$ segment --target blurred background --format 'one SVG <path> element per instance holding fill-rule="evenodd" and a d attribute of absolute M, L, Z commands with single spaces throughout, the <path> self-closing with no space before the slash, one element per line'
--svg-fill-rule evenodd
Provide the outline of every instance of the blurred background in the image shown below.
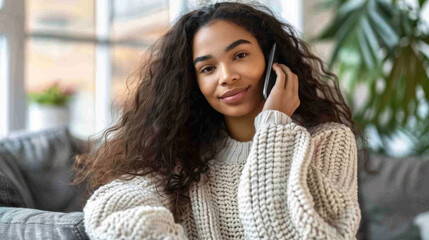
<path fill-rule="evenodd" d="M 100 133 L 111 125 L 120 113 L 126 91 L 126 80 L 144 58 L 146 49 L 165 33 L 178 16 L 200 5 L 217 1 L 177 0 L 0 0 L 0 138 L 4 138 L 15 132 L 35 131 L 67 123 L 73 136 L 84 139 Z M 429 156 L 429 4 L 423 0 L 259 0 L 274 11 L 276 15 L 294 26 L 303 39 L 311 45 L 313 51 L 322 58 L 332 72 L 338 75 L 341 90 L 353 112 L 353 120 L 364 129 L 371 153 L 395 159 L 423 158 Z"/>
<path fill-rule="evenodd" d="M 68 121 L 73 134 L 84 139 L 100 132 L 110 126 L 118 115 L 126 92 L 126 80 L 144 58 L 146 48 L 166 32 L 177 16 L 197 6 L 214 1 L 178 0 L 1 0 L 2 7 L 0 11 L 0 61 L 1 65 L 0 78 L 0 136 L 4 136 L 13 131 L 26 129 L 33 130 L 49 126 L 49 119 L 55 118 L 57 122 Z M 371 150 L 395 156 L 429 153 L 428 97 L 429 93 L 428 64 L 428 7 L 425 1 L 395 1 L 295 0 L 291 1 L 263 0 L 258 1 L 267 5 L 282 19 L 292 24 L 306 41 L 310 43 L 314 50 L 338 76 L 342 91 L 354 113 L 354 120 L 366 130 Z M 39 95 L 56 84 L 59 90 L 67 93 L 65 101 L 57 103 L 54 93 Z M 62 107 L 68 110 L 57 110 L 62 117 L 56 117 L 53 110 L 42 108 L 45 106 Z"/>

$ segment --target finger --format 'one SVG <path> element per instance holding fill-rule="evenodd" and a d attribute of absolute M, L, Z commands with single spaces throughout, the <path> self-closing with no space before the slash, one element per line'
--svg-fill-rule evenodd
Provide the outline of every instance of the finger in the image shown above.
<path fill-rule="evenodd" d="M 275 72 L 277 76 L 275 86 L 276 88 L 284 90 L 286 85 L 285 82 L 287 81 L 285 80 L 286 76 L 285 73 L 277 63 L 276 63 L 274 64 L 273 65 L 273 69 Z"/>
<path fill-rule="evenodd" d="M 291 80 L 292 78 L 292 74 L 290 70 L 287 66 L 283 64 L 279 64 L 279 65 L 285 74 L 286 76 L 286 80 L 287 78 L 286 83 L 288 85 L 285 85 L 285 89 L 287 89 L 287 88 L 292 86 L 292 84 L 293 84 Z"/>
<path fill-rule="evenodd" d="M 298 90 L 298 79 L 297 75 L 290 70 L 290 68 L 283 64 L 280 64 L 281 68 L 283 69 L 287 76 L 287 82 L 288 86 L 286 86 L 286 89 L 290 88 L 289 89 L 290 92 L 296 93 Z"/>

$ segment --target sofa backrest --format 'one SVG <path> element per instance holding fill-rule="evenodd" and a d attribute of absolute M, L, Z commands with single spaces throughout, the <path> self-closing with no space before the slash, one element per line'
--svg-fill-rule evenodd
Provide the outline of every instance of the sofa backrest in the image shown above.
<path fill-rule="evenodd" d="M 23 133 L 0 140 L 0 151 L 7 152 L 7 155 L 0 152 L 0 155 L 7 156 L 9 165 L 14 165 L 7 170 L 0 170 L 5 176 L 9 175 L 13 175 L 25 182 L 23 189 L 27 188 L 32 199 L 26 201 L 29 203 L 19 207 L 30 207 L 42 210 L 64 212 L 81 211 L 87 198 L 84 184 L 78 185 L 70 185 L 73 180 L 74 174 L 71 168 L 73 163 L 75 154 L 79 153 L 76 145 L 67 128 L 62 127 L 60 128 L 51 129 L 30 133 Z M 5 157 L 0 157 L 0 161 L 6 162 Z M 27 194 L 20 194 L 24 196 Z"/>
<path fill-rule="evenodd" d="M 0 206 L 17 207 L 34 208 L 35 205 L 34 200 L 27 184 L 22 174 L 18 163 L 10 153 L 6 147 L 0 144 Z"/>
<path fill-rule="evenodd" d="M 429 211 L 429 156 L 425 157 L 412 157 L 396 158 L 374 154 L 370 156 L 369 165 L 369 170 L 375 170 L 374 175 L 364 171 L 360 171 L 359 180 L 359 193 L 361 201 L 362 218 L 368 234 L 366 239 L 411 239 L 418 238 L 419 230 L 413 223 L 414 218 L 420 213 Z"/>

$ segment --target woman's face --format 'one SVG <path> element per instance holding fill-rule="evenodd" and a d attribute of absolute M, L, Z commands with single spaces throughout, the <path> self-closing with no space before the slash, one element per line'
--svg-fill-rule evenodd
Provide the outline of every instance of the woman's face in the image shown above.
<path fill-rule="evenodd" d="M 243 117 L 261 110 L 264 103 L 262 93 L 262 79 L 265 68 L 265 58 L 256 38 L 251 33 L 240 27 L 230 22 L 223 20 L 217 20 L 198 30 L 193 39 L 193 60 L 198 84 L 201 91 L 209 103 L 215 110 L 228 117 Z"/>

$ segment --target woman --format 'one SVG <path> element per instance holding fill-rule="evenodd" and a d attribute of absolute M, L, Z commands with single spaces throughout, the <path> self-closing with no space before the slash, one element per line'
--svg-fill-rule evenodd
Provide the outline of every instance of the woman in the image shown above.
<path fill-rule="evenodd" d="M 326 71 L 318 58 L 311 54 L 305 43 L 297 38 L 291 26 L 277 20 L 266 7 L 236 3 L 218 3 L 184 14 L 152 48 L 150 57 L 140 71 L 140 81 L 131 104 L 125 111 L 120 122 L 106 133 L 102 144 L 95 153 L 81 156 L 78 165 L 86 167 L 80 171 L 78 181 L 89 177 L 95 190 L 84 209 L 86 230 L 91 239 L 340 239 L 354 239 L 361 218 L 357 198 L 357 151 L 350 111 L 339 92 L 335 75 Z M 280 55 L 273 68 L 277 76 L 275 85 L 266 101 L 261 95 L 269 51 L 274 42 L 278 44 Z M 334 87 L 322 81 L 328 79 L 334 82 Z"/>

